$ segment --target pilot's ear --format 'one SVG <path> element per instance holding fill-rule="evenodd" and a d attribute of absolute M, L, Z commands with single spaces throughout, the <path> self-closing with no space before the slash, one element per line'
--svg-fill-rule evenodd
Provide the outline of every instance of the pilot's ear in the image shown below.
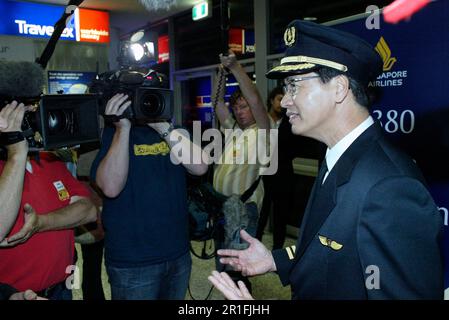
<path fill-rule="evenodd" d="M 346 98 L 348 94 L 350 89 L 349 86 L 349 80 L 346 76 L 342 75 L 339 75 L 332 80 L 334 80 L 335 88 L 335 99 L 338 104 L 342 103 Z"/>

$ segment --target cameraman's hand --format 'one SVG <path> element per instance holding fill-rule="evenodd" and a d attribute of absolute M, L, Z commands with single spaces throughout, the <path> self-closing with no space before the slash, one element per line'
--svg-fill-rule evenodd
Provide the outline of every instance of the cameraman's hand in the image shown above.
<path fill-rule="evenodd" d="M 6 239 L 0 243 L 0 248 L 9 247 L 13 247 L 17 245 L 25 242 L 40 230 L 41 226 L 39 218 L 34 209 L 29 204 L 25 204 L 24 209 L 25 214 L 24 223 L 22 227 L 18 232 Z"/>
<path fill-rule="evenodd" d="M 20 292 L 16 293 L 10 296 L 9 300 L 48 300 L 48 299 L 38 296 L 34 291 L 30 290 Z"/>
<path fill-rule="evenodd" d="M 23 119 L 25 113 L 28 109 L 28 107 L 25 107 L 23 103 L 18 104 L 18 101 L 14 101 L 4 107 L 0 112 L 0 132 L 13 132 L 22 131 L 21 127 Z"/>
<path fill-rule="evenodd" d="M 237 66 L 238 66 L 238 61 L 237 61 L 235 53 L 231 50 L 230 49 L 228 55 L 226 55 L 220 54 L 219 56 L 221 64 L 225 67 L 231 70 Z"/>
<path fill-rule="evenodd" d="M 5 106 L 0 112 L 0 132 L 13 132 L 22 131 L 21 127 L 23 120 L 24 115 L 26 111 L 27 111 L 31 108 L 21 103 L 20 105 L 16 100 Z M 24 140 L 17 143 L 11 144 L 6 147 L 8 151 L 8 158 L 13 158 L 17 155 L 21 157 L 27 154 L 28 150 L 28 144 L 26 140 Z"/>
<path fill-rule="evenodd" d="M 116 94 L 109 100 L 106 106 L 105 110 L 105 114 L 108 115 L 114 115 L 118 116 L 122 115 L 127 108 L 131 105 L 131 101 L 129 99 L 127 102 L 128 96 L 124 94 Z M 131 127 L 131 122 L 127 119 L 123 118 L 125 119 L 122 119 L 118 122 L 114 123 L 116 128 L 119 129 L 130 129 Z"/>

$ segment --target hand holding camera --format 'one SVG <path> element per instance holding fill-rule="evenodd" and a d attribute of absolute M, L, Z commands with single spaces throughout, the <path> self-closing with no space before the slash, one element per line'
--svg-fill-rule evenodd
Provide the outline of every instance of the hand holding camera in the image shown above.
<path fill-rule="evenodd" d="M 8 150 L 10 157 L 14 156 L 15 152 L 19 153 L 22 151 L 26 154 L 28 150 L 28 144 L 24 140 L 21 127 L 25 112 L 29 109 L 29 107 L 25 107 L 23 103 L 18 103 L 16 100 L 5 106 L 0 112 L 0 134 L 2 135 L 0 140 L 4 146 L 5 145 Z"/>
<path fill-rule="evenodd" d="M 21 127 L 23 119 L 25 113 L 28 109 L 28 107 L 25 107 L 23 103 L 18 103 L 16 100 L 5 106 L 0 112 L 0 132 L 13 132 L 22 131 Z"/>
<path fill-rule="evenodd" d="M 131 100 L 128 100 L 128 95 L 122 94 L 116 94 L 109 100 L 106 106 L 105 111 L 105 115 L 114 116 L 120 117 L 131 104 Z M 120 120 L 113 123 L 117 129 L 131 129 L 131 124 L 130 120 L 125 118 L 121 118 Z"/>
<path fill-rule="evenodd" d="M 150 69 L 121 69 L 117 71 L 108 71 L 98 76 L 93 82 L 90 88 L 90 93 L 97 93 L 100 98 L 100 113 L 107 116 L 105 108 L 108 100 L 118 93 L 125 93 L 132 102 L 119 118 L 128 118 L 133 125 L 144 125 L 149 122 L 169 121 L 173 115 L 173 97 L 170 90 L 164 88 L 167 84 L 165 76 Z M 106 122 L 116 122 L 112 117 L 105 117 Z"/>

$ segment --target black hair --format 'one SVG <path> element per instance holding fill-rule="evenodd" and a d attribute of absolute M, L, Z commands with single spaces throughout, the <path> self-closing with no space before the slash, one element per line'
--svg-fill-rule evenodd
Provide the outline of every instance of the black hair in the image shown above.
<path fill-rule="evenodd" d="M 327 67 L 322 67 L 315 71 L 319 76 L 322 82 L 326 83 L 336 76 L 343 75 L 347 77 L 349 81 L 349 88 L 352 92 L 354 96 L 357 103 L 364 107 L 370 109 L 371 105 L 376 98 L 377 93 L 361 83 L 361 82 L 349 76 L 345 73 L 335 69 Z"/>
<path fill-rule="evenodd" d="M 267 100 L 267 110 L 270 111 L 272 107 L 272 105 L 271 101 L 278 95 L 284 95 L 283 88 L 279 86 L 277 87 L 275 87 L 269 94 Z"/>

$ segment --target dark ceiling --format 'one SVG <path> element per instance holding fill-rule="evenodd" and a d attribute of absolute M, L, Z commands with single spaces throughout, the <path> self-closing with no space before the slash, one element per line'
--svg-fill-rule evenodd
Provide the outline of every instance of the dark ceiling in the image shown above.
<path fill-rule="evenodd" d="M 391 0 L 386 1 L 338 0 L 270 0 L 269 4 L 268 39 L 270 55 L 281 51 L 280 45 L 284 30 L 290 21 L 307 17 L 315 17 L 317 22 L 325 22 L 365 12 L 367 6 L 374 4 L 381 8 L 392 2 Z M 187 52 L 190 54 L 180 54 L 179 68 L 183 69 L 218 63 L 218 54 L 222 51 L 220 45 L 220 0 L 213 0 L 214 9 L 212 18 L 192 23 L 190 11 L 180 14 L 175 20 L 176 50 L 183 53 Z M 254 29 L 254 0 L 229 0 L 231 27 Z"/>
<path fill-rule="evenodd" d="M 313 17 L 317 19 L 316 21 L 321 23 L 365 12 L 367 7 L 371 5 L 377 5 L 380 9 L 394 1 L 390 0 L 385 0 L 377 1 L 371 0 L 367 1 L 357 0 L 338 0 L 334 1 L 324 0 L 294 0 L 272 0 L 270 5 L 271 19 L 271 26 L 275 28 L 284 28 L 291 21 L 295 19 L 303 19 L 307 17 Z"/>

